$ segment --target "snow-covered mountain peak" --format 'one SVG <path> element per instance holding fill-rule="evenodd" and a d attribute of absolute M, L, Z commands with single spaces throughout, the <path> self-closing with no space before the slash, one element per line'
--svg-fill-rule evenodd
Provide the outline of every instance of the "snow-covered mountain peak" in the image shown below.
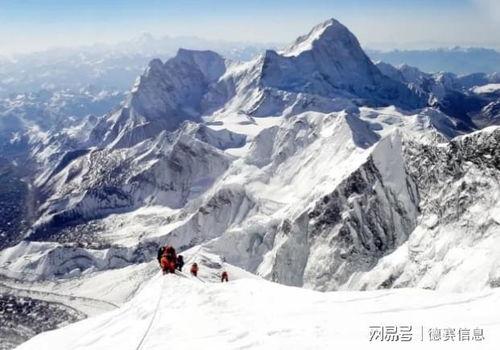
<path fill-rule="evenodd" d="M 225 61 L 220 55 L 215 52 L 207 50 L 202 51 L 196 50 L 191 50 L 180 48 L 175 58 L 176 61 L 195 66 L 202 72 L 206 79 L 210 82 L 214 82 L 222 76 L 226 69 Z"/>
<path fill-rule="evenodd" d="M 143 74 L 138 80 L 122 109 L 112 114 L 97 126 L 93 136 L 104 134 L 104 146 L 109 145 L 119 148 L 130 147 L 146 139 L 154 137 L 162 130 L 172 131 L 179 127 L 181 123 L 187 120 L 198 121 L 204 110 L 203 99 L 212 84 L 220 78 L 226 70 L 225 60 L 215 52 L 180 49 L 175 57 L 163 63 L 158 59 L 152 60 Z"/>
<path fill-rule="evenodd" d="M 308 34 L 300 38 L 288 49 L 282 52 L 267 50 L 264 55 L 250 62 L 240 63 L 230 63 L 215 52 L 180 49 L 176 56 L 164 63 L 154 59 L 137 82 L 123 109 L 107 119 L 106 126 L 97 125 L 98 132 L 107 133 L 103 146 L 109 145 L 120 148 L 134 145 L 148 138 L 155 137 L 159 130 L 173 131 L 185 120 L 200 122 L 203 115 L 208 117 L 218 110 L 242 111 L 253 116 L 283 115 L 287 110 L 291 116 L 304 111 L 303 105 L 312 110 L 327 112 L 338 111 L 348 107 L 356 100 L 358 105 L 385 106 L 393 104 L 408 109 L 424 106 L 425 100 L 407 87 L 404 83 L 385 76 L 370 60 L 363 51 L 356 37 L 338 21 L 331 19 L 317 26 Z"/>
<path fill-rule="evenodd" d="M 289 47 L 282 51 L 281 54 L 288 57 L 297 56 L 305 52 L 316 49 L 321 49 L 322 46 L 334 44 L 334 42 L 338 42 L 346 44 L 353 44 L 359 46 L 359 44 L 356 38 L 346 27 L 336 20 L 332 18 L 315 26 L 308 34 L 301 36 Z"/>
<path fill-rule="evenodd" d="M 261 64 L 260 86 L 295 93 L 304 93 L 324 97 L 329 99 L 334 98 L 363 99 L 363 104 L 374 105 L 396 105 L 409 109 L 423 107 L 425 102 L 405 85 L 386 76 L 375 66 L 364 52 L 355 36 L 344 26 L 335 20 L 330 20 L 317 26 L 308 34 L 297 39 L 295 43 L 287 49 L 279 52 L 267 50 Z"/>
<path fill-rule="evenodd" d="M 83 280 L 90 296 L 105 297 L 108 302 L 126 301 L 158 268 L 155 258 L 158 246 L 170 244 L 185 256 L 187 265 L 198 260 L 201 279 L 158 275 L 137 299 L 115 313 L 116 323 L 90 321 L 83 329 L 75 324 L 76 333 L 56 333 L 62 349 L 106 348 L 120 340 L 128 344 L 137 339 L 155 313 L 168 315 L 153 325 L 150 349 L 164 347 L 165 328 L 179 334 L 177 313 L 204 322 L 220 312 L 219 305 L 240 315 L 252 315 L 245 324 L 262 318 L 240 308 L 241 290 L 264 306 L 269 297 L 291 292 L 289 300 L 324 298 L 322 294 L 279 286 L 259 280 L 237 281 L 237 266 L 274 282 L 319 290 L 366 289 L 418 287 L 456 291 L 500 287 L 498 219 L 500 215 L 500 128 L 487 128 L 471 134 L 473 113 L 482 108 L 485 126 L 499 120 L 498 81 L 484 75 L 464 77 L 441 73 L 429 74 L 409 66 L 375 65 L 367 58 L 353 34 L 336 20 L 329 20 L 319 25 L 284 52 L 270 50 L 248 62 L 227 61 L 215 52 L 181 49 L 169 61 L 152 60 L 122 105 L 108 114 L 81 115 L 53 130 L 42 123 L 45 112 L 35 121 L 27 115 L 79 96 L 79 101 L 103 101 L 115 92 L 44 93 L 13 96 L 0 107 L 0 123 L 11 157 L 2 152 L 1 178 L 6 185 L 0 197 L 26 197 L 13 205 L 12 216 L 0 217 L 0 237 L 14 215 L 24 220 L 6 233 L 15 232 L 0 253 L 0 271 L 6 278 L 61 291 L 70 284 L 80 304 Z M 185 313 L 194 300 L 203 300 L 211 307 L 199 314 Z M 273 303 L 284 315 L 274 327 L 282 330 L 282 319 L 289 320 L 289 302 Z M 50 336 L 41 336 L 22 350 L 55 343 Z M 167 303 L 150 304 L 149 294 L 160 295 L 165 281 Z M 321 344 L 339 339 L 328 321 Z M 328 314 L 346 314 L 351 311 L 338 309 L 341 299 L 333 300 Z M 31 180 L 21 163 L 36 156 Z M 227 268 L 232 283 L 220 285 L 220 273 Z M 239 329 L 228 338 L 225 323 L 218 331 L 227 340 L 240 333 Z M 286 333 L 268 348 L 283 346 L 283 338 L 291 341 Z M 111 276 L 133 281 L 119 286 Z M 186 345 L 182 335 L 180 348 L 198 348 Z M 139 309 L 138 319 L 127 317 Z M 231 343 L 230 349 L 248 345 Z M 205 343 L 208 332 L 198 338 Z M 225 320 L 233 326 L 234 316 Z M 64 120 L 62 111 L 55 120 Z M 472 283 L 463 284 L 464 275 Z M 119 326 L 111 330 L 103 324 Z M 102 338 L 105 333 L 118 336 Z"/>

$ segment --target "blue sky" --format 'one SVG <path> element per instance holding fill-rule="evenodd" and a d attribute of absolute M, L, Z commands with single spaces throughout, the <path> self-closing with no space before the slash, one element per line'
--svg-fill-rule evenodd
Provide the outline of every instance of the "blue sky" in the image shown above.
<path fill-rule="evenodd" d="M 251 1 L 223 0 L 54 0 L 0 0 L 0 48 L 3 52 L 36 50 L 55 45 L 77 45 L 95 42 L 112 42 L 136 37 L 143 32 L 149 32 L 155 35 L 192 35 L 214 39 L 263 42 L 287 42 L 308 31 L 312 25 L 331 17 L 338 19 L 351 29 L 365 46 L 390 46 L 404 48 L 414 46 L 449 46 L 453 45 L 500 46 L 498 35 L 500 31 L 500 0 L 287 0 L 255 0 Z"/>

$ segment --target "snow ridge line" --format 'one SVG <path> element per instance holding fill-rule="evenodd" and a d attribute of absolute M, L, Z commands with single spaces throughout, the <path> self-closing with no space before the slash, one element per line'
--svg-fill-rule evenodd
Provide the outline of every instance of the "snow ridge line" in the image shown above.
<path fill-rule="evenodd" d="M 144 344 L 147 337 L 150 331 L 157 314 L 162 297 L 163 293 L 163 289 L 165 281 L 165 278 L 162 278 L 162 281 L 160 290 L 160 294 L 153 314 L 146 330 L 137 347 L 136 346 L 136 350 L 140 350 Z"/>

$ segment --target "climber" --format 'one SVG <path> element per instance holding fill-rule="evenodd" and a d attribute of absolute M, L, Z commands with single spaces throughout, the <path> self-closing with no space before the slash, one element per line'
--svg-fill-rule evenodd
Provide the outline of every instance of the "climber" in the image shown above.
<path fill-rule="evenodd" d="M 158 263 L 160 264 L 161 267 L 161 259 L 164 253 L 165 249 L 165 247 L 163 246 L 161 246 L 158 251 L 157 256 Z"/>
<path fill-rule="evenodd" d="M 192 275 L 196 277 L 197 275 L 197 273 L 199 269 L 197 263 L 193 263 L 191 267 L 190 272 Z"/>
<path fill-rule="evenodd" d="M 182 255 L 178 255 L 177 258 L 177 269 L 180 271 L 182 271 L 182 267 L 184 266 L 184 262 L 183 257 Z"/>
<path fill-rule="evenodd" d="M 169 263 L 167 257 L 164 255 L 163 255 L 160 260 L 160 265 L 164 275 L 168 273 L 169 271 Z"/>
<path fill-rule="evenodd" d="M 167 262 L 167 266 L 165 267 L 170 273 L 174 273 L 176 269 L 177 265 L 177 258 L 175 249 L 170 245 L 169 245 L 165 247 L 164 256 L 166 258 Z"/>
<path fill-rule="evenodd" d="M 174 273 L 177 266 L 177 259 L 175 250 L 171 245 L 167 245 L 162 247 L 158 250 L 158 257 L 157 257 L 160 264 L 160 266 L 164 274 L 169 273 Z"/>
<path fill-rule="evenodd" d="M 221 282 L 228 282 L 228 273 L 225 271 L 223 271 L 221 277 Z"/>

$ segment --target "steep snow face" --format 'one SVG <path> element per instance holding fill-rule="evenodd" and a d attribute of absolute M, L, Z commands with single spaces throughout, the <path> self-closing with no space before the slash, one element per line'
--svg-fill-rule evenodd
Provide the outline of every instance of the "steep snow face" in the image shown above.
<path fill-rule="evenodd" d="M 267 51 L 264 57 L 260 80 L 262 85 L 287 91 L 307 93 L 327 97 L 340 97 L 361 98 L 369 100 L 372 104 L 397 104 L 410 108 L 424 105 L 421 100 L 402 84 L 384 76 L 365 54 L 355 36 L 344 26 L 337 21 L 332 19 L 315 27 L 308 35 L 301 37 L 289 48 L 279 53 L 272 51 Z"/>
<path fill-rule="evenodd" d="M 109 145 L 115 148 L 123 148 L 130 147 L 144 140 L 155 136 L 162 130 L 174 131 L 182 122 L 189 120 L 198 121 L 204 109 L 208 107 L 202 104 L 203 98 L 209 87 L 227 70 L 224 59 L 212 51 L 193 51 L 181 49 L 175 57 L 169 60 L 164 64 L 158 59 L 151 61 L 144 75 L 139 78 L 124 107 L 120 110 L 111 115 L 96 127 L 93 137 L 97 139 L 103 137 L 102 145 Z"/>
<path fill-rule="evenodd" d="M 334 191 L 315 201 L 313 206 L 296 217 L 285 220 L 278 231 L 270 260 L 271 266 L 267 277 L 282 283 L 307 287 L 322 290 L 337 289 L 346 282 L 353 272 L 367 270 L 380 258 L 403 243 L 415 227 L 418 214 L 418 201 L 416 187 L 406 173 L 402 156 L 401 143 L 401 135 L 394 134 L 379 142 L 369 157 L 356 171 L 347 174 L 346 178 L 337 185 Z"/>
<path fill-rule="evenodd" d="M 228 168 L 232 158 L 208 143 L 200 141 L 199 137 L 211 142 L 209 135 L 204 128 L 194 124 L 187 124 L 173 134 L 162 133 L 153 139 L 147 140 L 131 148 L 121 149 L 108 148 L 86 152 L 81 152 L 66 160 L 49 173 L 44 174 L 37 180 L 42 194 L 45 196 L 45 204 L 40 208 L 41 214 L 31 238 L 42 239 L 56 233 L 62 228 L 118 212 L 130 211 L 144 205 L 162 205 L 172 208 L 181 208 L 190 200 L 199 196 Z M 228 141 L 222 138 L 215 145 L 223 148 L 231 146 L 243 139 L 227 131 L 219 131 Z"/>
<path fill-rule="evenodd" d="M 313 28 L 310 33 L 297 39 L 293 45 L 281 52 L 281 57 L 296 58 L 303 56 L 302 60 L 295 62 L 305 70 L 304 77 L 315 78 L 311 73 L 315 70 L 317 75 L 324 75 L 328 82 L 338 86 L 340 90 L 353 90 L 359 93 L 357 84 L 366 86 L 372 85 L 374 76 L 379 75 L 378 71 L 365 54 L 355 36 L 344 26 L 335 20 L 331 19 Z M 263 73 L 266 82 L 270 84 L 275 80 L 271 73 L 277 74 L 281 70 L 283 75 L 287 75 L 285 62 L 295 63 L 291 60 L 285 60 L 275 61 L 280 54 L 273 56 L 274 52 L 268 51 Z M 283 84 L 293 89 L 295 82 L 286 82 L 280 77 Z M 295 85 L 299 88 L 304 88 L 305 82 L 296 81 Z"/>
<path fill-rule="evenodd" d="M 212 349 L 238 349 L 242 348 L 263 349 L 291 348 L 296 349 L 331 349 L 332 345 L 344 347 L 387 349 L 387 342 L 378 340 L 370 341 L 370 327 L 386 325 L 411 326 L 412 340 L 404 343 L 411 349 L 420 349 L 422 344 L 431 349 L 450 349 L 475 347 L 494 350 L 499 340 L 498 316 L 490 310 L 500 304 L 499 291 L 461 295 L 402 289 L 390 291 L 321 293 L 307 290 L 283 286 L 258 279 L 245 278 L 233 268 L 226 265 L 230 278 L 230 283 L 209 283 L 214 280 L 207 274 L 202 274 L 200 279 L 179 275 L 156 276 L 146 283 L 136 297 L 119 309 L 57 330 L 41 334 L 19 346 L 18 350 L 40 349 L 49 344 L 53 350 L 109 349 L 114 347 L 151 350 L 170 348 L 187 349 L 207 348 Z M 482 329 L 484 339 L 467 341 L 429 341 L 428 329 L 435 328 L 453 328 Z M 203 265 L 200 272 L 206 269 Z"/>
<path fill-rule="evenodd" d="M 391 254 L 387 256 L 372 270 L 366 273 L 355 273 L 350 283 L 350 288 L 403 287 L 417 287 L 458 291 L 467 290 L 479 290 L 499 285 L 498 267 L 500 262 L 498 253 L 500 226 L 500 189 L 498 180 L 500 176 L 500 127 L 490 127 L 479 132 L 457 138 L 445 145 L 426 145 L 408 144 L 405 151 L 409 169 L 419 188 L 421 199 L 420 206 L 422 214 L 418 221 L 418 225 L 407 242 Z M 467 284 L 462 282 L 465 277 Z"/>

